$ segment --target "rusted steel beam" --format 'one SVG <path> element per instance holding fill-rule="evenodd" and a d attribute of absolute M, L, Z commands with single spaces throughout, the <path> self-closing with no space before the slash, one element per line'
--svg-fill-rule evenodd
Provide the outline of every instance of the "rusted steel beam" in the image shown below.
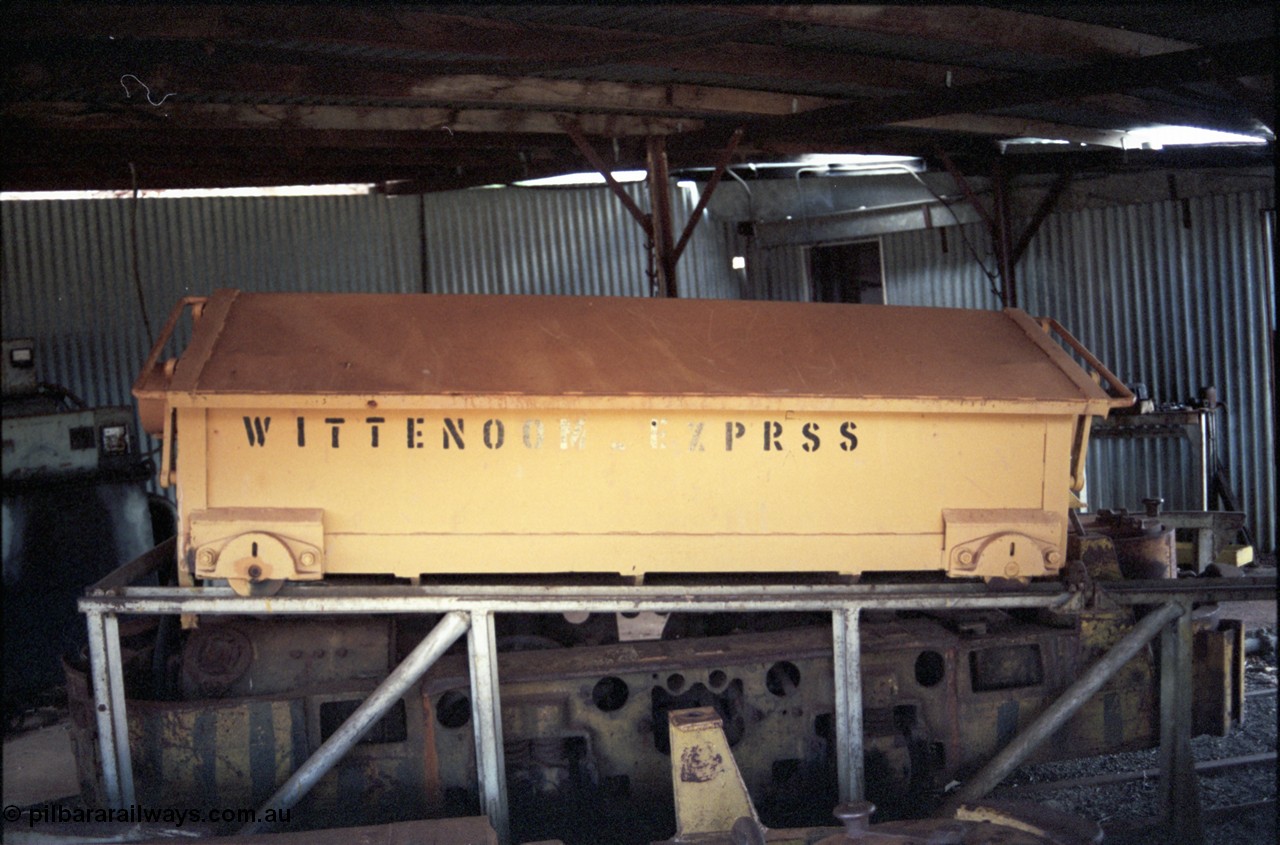
<path fill-rule="evenodd" d="M 1046 195 L 1037 207 L 1030 220 L 1013 249 L 1011 260 L 1011 264 L 1016 265 L 1022 258 L 1032 239 L 1069 185 L 1074 174 L 1070 169 L 1060 174 L 1051 185 Z"/>
<path fill-rule="evenodd" d="M 1004 307 L 1017 307 L 1018 303 L 1015 263 L 1013 256 L 1009 195 L 1006 170 L 1002 159 L 997 159 L 994 165 L 992 177 L 994 208 L 995 214 L 992 234 L 996 252 L 1001 282 L 1001 297 Z"/>
<path fill-rule="evenodd" d="M 715 169 L 689 219 L 674 250 L 674 259 L 677 263 L 729 164 L 744 133 L 744 129 L 740 128 L 734 132 L 716 164 Z"/>
<path fill-rule="evenodd" d="M 662 297 L 677 298 L 676 257 L 672 230 L 673 220 L 668 162 L 665 147 L 665 138 L 655 135 L 648 138 L 647 145 L 647 165 L 652 214 L 651 240 L 657 273 L 655 281 L 656 290 Z"/>
<path fill-rule="evenodd" d="M 650 215 L 646 214 L 614 178 L 608 165 L 586 138 L 577 122 L 562 115 L 557 115 L 556 120 L 588 161 L 603 177 L 610 188 L 645 231 L 647 235 L 652 236 L 653 224 Z"/>
<path fill-rule="evenodd" d="M 935 152 L 964 194 L 967 200 L 980 215 L 990 231 L 994 234 L 995 224 L 991 213 L 979 200 L 976 194 L 961 171 L 957 168 L 948 154 L 939 147 L 935 147 Z"/>

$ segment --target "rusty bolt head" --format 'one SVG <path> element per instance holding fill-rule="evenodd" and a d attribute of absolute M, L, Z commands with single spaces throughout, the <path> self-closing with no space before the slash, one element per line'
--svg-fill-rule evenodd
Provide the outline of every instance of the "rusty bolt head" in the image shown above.
<path fill-rule="evenodd" d="M 970 550 L 965 549 L 960 551 L 957 556 L 957 560 L 960 565 L 968 567 L 973 565 L 975 561 L 974 553 Z"/>
<path fill-rule="evenodd" d="M 214 565 L 215 557 L 213 550 L 205 548 L 199 551 L 197 557 L 198 566 L 202 568 L 210 568 Z"/>
<path fill-rule="evenodd" d="M 1061 565 L 1062 561 L 1062 554 L 1057 550 L 1049 550 L 1045 556 L 1045 560 L 1050 567 L 1057 567 Z"/>
<path fill-rule="evenodd" d="M 1005 564 L 1004 570 L 1006 577 L 1016 577 L 1019 572 L 1019 566 L 1015 561 L 1011 561 Z"/>
<path fill-rule="evenodd" d="M 299 561 L 301 566 L 305 568 L 310 568 L 316 565 L 317 558 L 314 552 L 308 551 L 304 551 L 300 556 Z"/>
<path fill-rule="evenodd" d="M 252 564 L 247 568 L 246 573 L 251 580 L 259 580 L 263 573 L 262 567 L 257 564 Z"/>

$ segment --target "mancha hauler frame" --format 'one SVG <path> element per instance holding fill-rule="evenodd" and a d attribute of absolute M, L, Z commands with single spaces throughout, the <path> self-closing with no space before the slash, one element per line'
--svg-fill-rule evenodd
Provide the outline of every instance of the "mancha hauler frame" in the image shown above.
<path fill-rule="evenodd" d="M 1192 608 L 1195 603 L 1274 599 L 1276 578 L 1138 581 L 1120 582 L 1073 592 L 1060 583 L 1035 583 L 1016 593 L 990 592 L 983 584 L 954 582 L 916 585 L 770 585 L 741 588 L 702 585 L 609 587 L 551 586 L 446 587 L 442 586 L 350 587 L 293 584 L 274 597 L 243 597 L 224 587 L 148 587 L 133 583 L 159 566 L 172 564 L 174 545 L 169 541 L 95 585 L 78 604 L 87 617 L 99 750 L 108 804 L 127 807 L 135 801 L 118 620 L 120 615 L 200 614 L 204 615 L 445 614 L 437 626 L 263 806 L 277 809 L 293 806 L 423 674 L 452 643 L 466 633 L 471 664 L 471 710 L 481 805 L 503 843 L 510 843 L 494 618 L 497 613 L 634 612 L 831 612 L 836 699 L 835 727 L 840 801 L 861 800 L 864 790 L 859 615 L 864 610 L 1080 608 L 1093 601 L 1152 608 L 1133 629 L 954 794 L 954 801 L 974 800 L 988 793 L 1141 648 L 1160 635 L 1160 804 L 1175 845 L 1200 845 L 1203 840 L 1198 783 L 1190 747 L 1192 714 Z"/>

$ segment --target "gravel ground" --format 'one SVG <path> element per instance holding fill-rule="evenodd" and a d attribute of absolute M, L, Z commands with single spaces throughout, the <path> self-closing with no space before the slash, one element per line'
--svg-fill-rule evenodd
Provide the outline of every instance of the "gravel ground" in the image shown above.
<path fill-rule="evenodd" d="M 1107 845 L 1166 845 L 1168 834 L 1143 822 L 1161 814 L 1157 804 L 1158 780 L 1154 778 L 1100 786 L 1076 787 L 1031 795 L 1018 793 L 1021 785 L 1159 768 L 1157 750 L 1133 752 L 1023 767 L 1010 775 L 992 797 L 1031 798 L 1046 805 L 1098 821 L 1105 828 Z M 1273 762 L 1202 773 L 1199 777 L 1206 845 L 1273 845 L 1278 841 L 1276 812 L 1277 772 Z M 1277 709 L 1276 694 L 1247 697 L 1244 724 L 1227 737 L 1196 736 L 1191 743 L 1197 762 L 1277 751 Z M 1246 669 L 1246 690 L 1277 689 L 1276 655 L 1273 644 L 1266 653 L 1248 658 Z M 1268 807 L 1214 814 L 1213 809 L 1262 801 L 1273 802 Z M 1275 644 L 1276 628 L 1249 631 L 1249 636 L 1268 635 Z"/>

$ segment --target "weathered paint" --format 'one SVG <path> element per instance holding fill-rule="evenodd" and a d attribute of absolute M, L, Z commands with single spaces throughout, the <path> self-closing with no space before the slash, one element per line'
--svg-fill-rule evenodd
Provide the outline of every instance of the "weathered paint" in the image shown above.
<path fill-rule="evenodd" d="M 209 300 L 173 376 L 149 368 L 138 381 L 137 395 L 151 424 L 176 410 L 181 555 L 198 548 L 197 574 L 255 580 L 319 577 L 320 571 L 241 551 L 232 535 L 214 536 L 195 525 L 245 526 L 247 508 L 263 511 L 249 531 L 278 533 L 287 545 L 322 551 L 326 573 L 381 572 L 411 577 L 438 572 L 837 571 L 948 569 L 967 575 L 1022 577 L 1056 573 L 1062 562 L 1074 447 L 1082 421 L 1115 405 L 1025 313 L 621 298 L 278 295 L 221 291 Z M 1007 558 L 983 540 L 1010 531 Z M 235 549 L 234 560 L 210 566 L 210 557 Z"/>

